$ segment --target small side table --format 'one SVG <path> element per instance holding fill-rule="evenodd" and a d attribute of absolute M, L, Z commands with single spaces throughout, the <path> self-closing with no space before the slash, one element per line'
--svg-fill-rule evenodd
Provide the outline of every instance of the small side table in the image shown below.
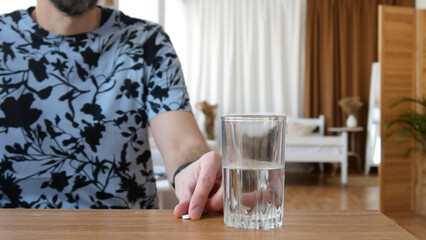
<path fill-rule="evenodd" d="M 328 130 L 330 132 L 339 132 L 337 133 L 347 132 L 350 139 L 350 146 L 348 150 L 348 158 L 349 156 L 353 156 L 357 159 L 358 171 L 361 172 L 362 172 L 361 163 L 361 159 L 360 155 L 356 152 L 355 147 L 355 134 L 364 130 L 364 128 L 359 126 L 357 127 L 329 127 Z"/>

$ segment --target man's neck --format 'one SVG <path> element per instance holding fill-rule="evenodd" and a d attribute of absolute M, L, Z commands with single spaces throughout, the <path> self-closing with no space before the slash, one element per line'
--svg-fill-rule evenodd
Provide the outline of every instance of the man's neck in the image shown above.
<path fill-rule="evenodd" d="M 71 16 L 57 9 L 50 1 L 46 0 L 38 0 L 36 8 L 32 12 L 31 16 L 35 22 L 39 25 L 44 29 L 51 32 L 61 35 L 74 35 L 89 32 L 94 30 L 98 28 L 100 24 L 101 18 L 101 9 L 96 7 L 78 16 Z"/>

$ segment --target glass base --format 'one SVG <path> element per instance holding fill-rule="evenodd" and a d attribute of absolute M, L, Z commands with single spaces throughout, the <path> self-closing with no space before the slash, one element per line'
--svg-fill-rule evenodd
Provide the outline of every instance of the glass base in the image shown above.
<path fill-rule="evenodd" d="M 281 208 L 277 208 L 271 203 L 267 208 L 265 212 L 259 212 L 256 208 L 250 213 L 243 209 L 237 207 L 233 212 L 228 206 L 224 206 L 224 222 L 226 226 L 235 228 L 253 230 L 267 230 L 274 229 L 282 227 L 283 219 L 283 212 Z"/>

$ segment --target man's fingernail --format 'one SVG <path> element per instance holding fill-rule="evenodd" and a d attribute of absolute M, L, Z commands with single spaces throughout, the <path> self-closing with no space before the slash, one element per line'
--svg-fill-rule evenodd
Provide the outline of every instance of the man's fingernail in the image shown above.
<path fill-rule="evenodd" d="M 192 209 L 193 216 L 194 215 L 198 217 L 201 217 L 202 212 L 200 208 L 201 207 L 196 207 Z"/>

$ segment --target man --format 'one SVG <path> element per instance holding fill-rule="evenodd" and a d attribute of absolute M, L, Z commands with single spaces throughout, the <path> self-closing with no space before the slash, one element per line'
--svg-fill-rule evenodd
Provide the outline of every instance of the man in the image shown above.
<path fill-rule="evenodd" d="M 219 211 L 222 207 L 221 170 L 221 158 L 217 153 L 209 151 L 192 114 L 179 62 L 168 37 L 159 26 L 149 22 L 130 18 L 118 11 L 96 6 L 97 0 L 38 0 L 36 7 L 0 16 L 0 207 L 37 208 L 154 208 L 158 207 L 147 133 L 148 124 L 165 161 L 169 181 L 174 185 L 179 202 L 173 213 L 179 217 L 188 212 L 192 219 L 199 219 L 204 211 Z"/>

